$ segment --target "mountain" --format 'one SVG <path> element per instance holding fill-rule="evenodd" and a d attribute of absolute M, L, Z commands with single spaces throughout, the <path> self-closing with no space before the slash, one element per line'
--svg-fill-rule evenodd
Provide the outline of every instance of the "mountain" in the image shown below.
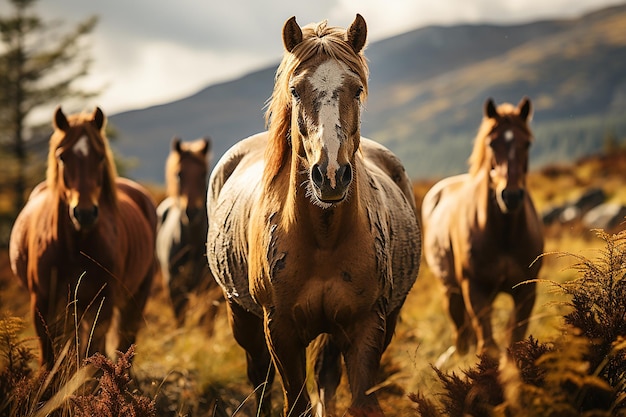
<path fill-rule="evenodd" d="M 608 137 L 626 138 L 626 4 L 599 10 L 574 19 L 541 21 L 512 25 L 479 24 L 475 25 L 430 26 L 370 44 L 365 52 L 370 66 L 370 94 L 362 116 L 362 134 L 386 145 L 402 159 L 413 178 L 437 177 L 466 171 L 466 161 L 482 115 L 483 102 L 491 96 L 499 103 L 505 101 L 516 103 L 524 96 L 531 97 L 534 109 L 532 127 L 536 138 L 531 153 L 531 169 L 550 162 L 568 161 L 602 149 Z M 276 65 L 228 82 L 210 86 L 187 98 L 161 105 L 112 115 L 109 120 L 119 134 L 114 146 L 117 152 L 137 162 L 128 174 L 135 179 L 163 183 L 163 167 L 171 139 L 176 134 L 188 140 L 207 135 L 213 138 L 214 162 L 236 141 L 264 129 L 264 106 L 271 93 Z"/>

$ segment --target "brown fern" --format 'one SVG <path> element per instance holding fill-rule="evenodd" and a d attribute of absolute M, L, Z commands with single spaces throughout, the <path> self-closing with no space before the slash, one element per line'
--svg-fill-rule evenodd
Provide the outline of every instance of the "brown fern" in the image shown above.
<path fill-rule="evenodd" d="M 131 392 L 129 385 L 131 381 L 130 371 L 132 358 L 134 354 L 134 345 L 123 355 L 120 351 L 117 363 L 98 353 L 86 359 L 86 363 L 98 368 L 102 373 L 99 379 L 99 387 L 94 394 L 72 397 L 71 400 L 75 407 L 76 417 L 89 417 L 93 416 L 112 417 L 154 417 L 156 413 L 154 401 L 136 392 Z"/>

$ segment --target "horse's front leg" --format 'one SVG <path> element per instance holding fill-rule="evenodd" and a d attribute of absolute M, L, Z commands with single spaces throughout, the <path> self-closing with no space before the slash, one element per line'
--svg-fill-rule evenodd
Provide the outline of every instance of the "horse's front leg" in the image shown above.
<path fill-rule="evenodd" d="M 41 297 L 34 293 L 31 293 L 31 312 L 36 333 L 38 337 L 41 351 L 41 356 L 39 362 L 41 366 L 47 367 L 48 370 L 51 370 L 54 364 L 55 359 L 53 339 L 57 336 L 53 330 L 55 327 L 55 322 L 50 322 L 49 307 L 49 302 L 46 298 Z"/>
<path fill-rule="evenodd" d="M 316 416 L 335 416 L 336 412 L 336 404 L 335 397 L 336 391 L 340 383 L 342 374 L 341 363 L 341 351 L 330 335 L 323 335 L 318 339 L 315 351 L 316 354 L 314 367 L 315 377 L 319 398 L 319 402 L 316 412 Z"/>
<path fill-rule="evenodd" d="M 515 311 L 511 316 L 509 327 L 511 330 L 510 344 L 524 340 L 529 324 L 529 319 L 536 300 L 536 284 L 533 282 L 527 282 L 514 287 L 510 292 L 514 302 Z"/>
<path fill-rule="evenodd" d="M 492 316 L 492 304 L 494 297 L 494 291 L 486 285 L 481 283 L 477 283 L 475 277 L 463 279 L 461 284 L 464 301 L 477 337 L 477 354 L 487 353 L 491 356 L 495 357 L 499 357 L 499 349 L 493 337 L 493 332 L 491 320 Z"/>
<path fill-rule="evenodd" d="M 285 314 L 281 314 L 275 311 L 270 313 L 266 308 L 264 316 L 266 341 L 274 363 L 282 378 L 284 399 L 284 416 L 312 416 L 311 404 L 306 385 L 306 346 L 298 339 L 296 323 Z"/>
<path fill-rule="evenodd" d="M 376 385 L 378 376 L 381 358 L 387 338 L 385 316 L 383 312 L 373 311 L 361 320 L 355 322 L 347 332 L 347 338 L 342 341 L 342 346 L 352 398 L 351 404 L 347 414 L 354 417 L 380 417 L 384 416 L 375 393 L 368 391 Z"/>
<path fill-rule="evenodd" d="M 444 303 L 451 318 L 454 324 L 454 334 L 456 350 L 461 355 L 465 355 L 476 343 L 476 337 L 473 325 L 469 317 L 468 313 L 460 286 L 457 284 L 455 285 L 446 285 L 446 297 L 444 297 Z"/>
<path fill-rule="evenodd" d="M 275 369 L 272 363 L 272 359 L 268 350 L 265 339 L 263 320 L 257 316 L 238 305 L 237 302 L 227 299 L 226 305 L 228 313 L 229 321 L 234 337 L 238 344 L 246 351 L 247 371 L 248 380 L 254 388 L 257 400 L 258 410 L 257 416 L 265 417 L 270 417 L 272 410 L 271 390 L 275 375 Z"/>
<path fill-rule="evenodd" d="M 142 282 L 139 288 L 123 305 L 118 311 L 120 315 L 118 330 L 118 342 L 111 344 L 114 349 L 119 350 L 124 354 L 136 341 L 137 335 L 144 322 L 144 311 L 149 297 L 156 268 L 156 263 L 154 263 L 142 278 Z M 124 288 L 120 288 L 118 292 L 123 292 Z"/>

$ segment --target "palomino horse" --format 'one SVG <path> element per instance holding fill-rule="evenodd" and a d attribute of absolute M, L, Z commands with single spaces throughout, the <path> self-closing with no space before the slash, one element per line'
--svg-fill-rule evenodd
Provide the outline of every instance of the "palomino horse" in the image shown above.
<path fill-rule="evenodd" d="M 515 306 L 509 325 L 511 343 L 524 338 L 535 299 L 535 283 L 520 283 L 537 278 L 542 261 L 536 258 L 543 252 L 543 238 L 541 224 L 526 186 L 529 151 L 533 138 L 528 122 L 531 111 L 531 102 L 525 97 L 516 107 L 506 103 L 496 107 L 490 98 L 484 105 L 484 117 L 478 132 L 470 159 L 469 173 L 448 178 L 436 183 L 423 199 L 422 210 L 425 258 L 432 272 L 442 280 L 446 288 L 449 313 L 456 327 L 456 350 L 463 355 L 477 341 L 477 351 L 498 355 L 498 348 L 493 337 L 491 318 L 491 305 L 498 294 L 502 292 L 512 295 Z"/>
<path fill-rule="evenodd" d="M 282 377 L 285 415 L 301 416 L 313 413 L 306 387 L 306 347 L 321 334 L 315 366 L 320 399 L 318 413 L 334 413 L 334 396 L 341 374 L 340 360 L 343 354 L 352 396 L 349 414 L 355 416 L 382 416 L 376 394 L 368 391 L 376 384 L 381 356 L 391 339 L 400 310 L 417 276 L 421 251 L 421 238 L 411 184 L 400 161 L 386 148 L 360 136 L 360 103 L 366 98 L 368 70 L 362 51 L 366 41 L 366 23 L 359 14 L 347 30 L 328 26 L 325 22 L 300 28 L 293 17 L 285 22 L 282 35 L 286 51 L 277 72 L 275 87 L 266 115 L 270 129 L 239 142 L 224 155 L 214 169 L 209 182 L 208 203 L 209 214 L 208 257 L 211 270 L 225 292 L 234 336 L 247 353 L 248 376 L 253 386 L 269 385 L 256 391 L 262 414 L 270 414 L 269 388 L 274 378 L 274 364 Z"/>
<path fill-rule="evenodd" d="M 208 225 L 206 206 L 207 183 L 208 179 L 211 142 L 209 138 L 202 138 L 189 142 L 183 142 L 176 136 L 171 143 L 171 150 L 165 165 L 165 174 L 167 197 L 157 206 L 158 227 L 156 243 L 157 258 L 160 262 L 164 283 L 167 287 L 177 321 L 180 326 L 184 324 L 191 295 L 202 295 L 206 302 L 202 309 L 204 313 L 200 319 L 206 326 L 211 326 L 213 317 L 217 311 L 218 300 L 222 297 L 221 290 L 211 275 L 206 258 L 206 240 Z M 215 296 L 206 299 L 210 294 Z"/>
<path fill-rule="evenodd" d="M 116 349 L 125 351 L 133 344 L 142 321 L 142 315 L 157 265 L 155 259 L 156 212 L 154 203 L 145 190 L 137 184 L 117 176 L 111 150 L 104 134 L 105 116 L 98 107 L 92 114 L 79 114 L 66 117 L 59 106 L 54 115 L 54 130 L 49 143 L 47 179 L 33 190 L 27 203 L 16 219 L 10 236 L 10 258 L 13 271 L 30 291 L 32 316 L 42 350 L 41 365 L 51 366 L 57 358 L 56 344 L 71 331 L 76 331 L 77 350 L 83 357 L 98 352 L 113 354 Z M 70 326 L 63 326 L 63 318 L 74 315 Z"/>

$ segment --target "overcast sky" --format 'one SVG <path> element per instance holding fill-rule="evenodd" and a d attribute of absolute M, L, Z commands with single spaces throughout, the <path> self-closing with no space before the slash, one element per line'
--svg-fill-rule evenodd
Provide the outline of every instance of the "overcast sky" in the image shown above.
<path fill-rule="evenodd" d="M 41 0 L 35 4 L 35 12 L 45 20 L 61 19 L 69 28 L 93 15 L 98 15 L 100 19 L 90 40 L 93 61 L 87 85 L 104 88 L 103 94 L 93 101 L 108 114 L 167 102 L 190 95 L 211 84 L 231 79 L 278 62 L 282 54 L 281 28 L 285 20 L 294 15 L 301 25 L 327 19 L 330 25 L 344 27 L 350 24 L 358 11 L 367 21 L 370 42 L 433 24 L 477 23 L 481 22 L 502 23 L 524 22 L 536 19 L 577 16 L 584 12 L 620 2 L 616 0 L 320 0 L 314 1 L 258 0 Z M 7 13 L 8 0 L 1 0 L 0 12 Z"/>

